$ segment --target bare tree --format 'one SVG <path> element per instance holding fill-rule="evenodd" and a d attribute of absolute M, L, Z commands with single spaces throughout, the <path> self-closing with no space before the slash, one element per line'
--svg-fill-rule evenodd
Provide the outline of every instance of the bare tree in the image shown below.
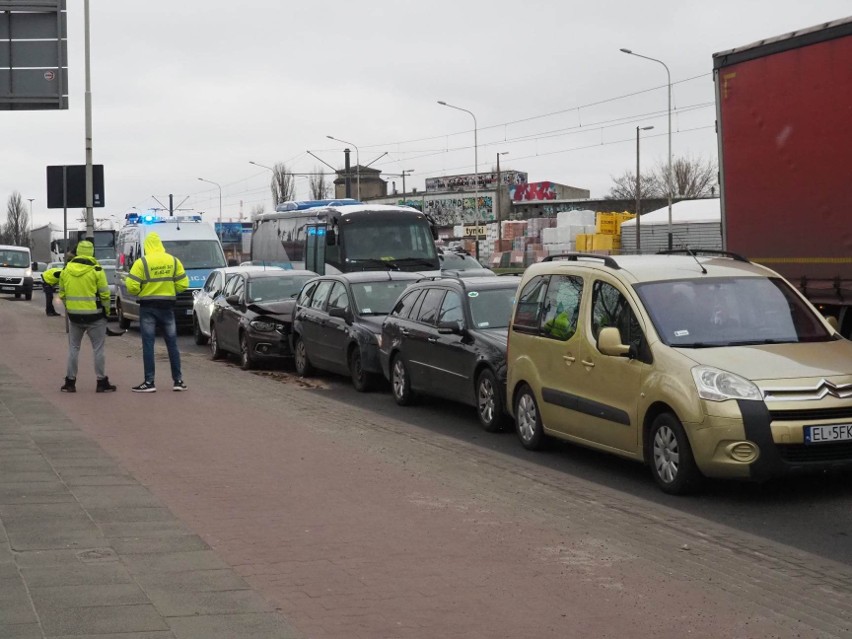
<path fill-rule="evenodd" d="M 331 189 L 331 185 L 326 180 L 326 174 L 322 171 L 322 167 L 316 166 L 314 169 L 313 173 L 309 178 L 309 187 L 311 195 L 311 199 L 318 200 L 328 199 Z"/>
<path fill-rule="evenodd" d="M 254 220 L 258 216 L 265 212 L 265 205 L 261 203 L 255 205 L 252 209 L 250 213 L 250 219 Z"/>
<path fill-rule="evenodd" d="M 6 242 L 19 246 L 27 246 L 29 239 L 29 216 L 23 203 L 23 199 L 18 191 L 14 191 L 10 196 L 7 202 L 7 219 L 3 230 Z"/>
<path fill-rule="evenodd" d="M 295 191 L 295 176 L 286 168 L 285 164 L 279 162 L 274 165 L 273 175 L 271 183 L 271 191 L 273 202 L 273 207 L 280 203 L 294 199 Z"/>
<path fill-rule="evenodd" d="M 680 198 L 696 198 L 709 197 L 717 193 L 718 168 L 715 161 L 684 156 L 675 158 L 672 163 L 672 171 L 673 183 L 672 196 Z M 654 177 L 656 184 L 657 194 L 661 197 L 668 196 L 668 163 L 663 161 L 658 164 L 654 170 Z"/>
<path fill-rule="evenodd" d="M 618 177 L 613 177 L 613 185 L 606 197 L 609 199 L 627 200 L 636 199 L 636 178 L 634 173 L 628 170 Z M 658 196 L 656 177 L 650 173 L 641 175 L 639 186 L 640 190 L 640 199 L 645 199 Z"/>

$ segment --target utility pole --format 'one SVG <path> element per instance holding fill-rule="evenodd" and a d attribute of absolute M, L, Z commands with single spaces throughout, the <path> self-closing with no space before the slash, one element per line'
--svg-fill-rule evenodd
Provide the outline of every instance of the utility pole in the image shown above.
<path fill-rule="evenodd" d="M 508 152 L 497 152 L 497 165 L 496 169 L 497 175 L 497 179 L 495 203 L 496 203 L 495 217 L 498 227 L 498 246 L 502 241 L 502 215 L 501 204 L 502 184 L 500 164 L 500 156 L 510 153 Z"/>
<path fill-rule="evenodd" d="M 640 219 L 641 217 L 641 189 L 640 166 L 640 131 L 653 129 L 653 126 L 639 127 L 638 125 L 636 128 L 636 212 L 636 249 L 637 255 L 641 253 Z"/>

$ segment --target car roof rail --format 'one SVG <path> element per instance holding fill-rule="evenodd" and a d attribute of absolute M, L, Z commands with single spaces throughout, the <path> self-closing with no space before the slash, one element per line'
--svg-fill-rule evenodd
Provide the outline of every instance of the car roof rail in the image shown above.
<path fill-rule="evenodd" d="M 565 253 L 561 254 L 547 255 L 541 262 L 551 262 L 560 259 L 568 261 L 578 261 L 579 258 L 586 258 L 602 260 L 605 266 L 615 269 L 620 269 L 619 265 L 612 257 L 603 255 L 588 253 Z"/>
<path fill-rule="evenodd" d="M 750 260 L 739 254 L 727 251 L 712 249 L 706 249 L 685 247 L 687 248 L 681 249 L 661 250 L 656 254 L 661 255 L 690 255 L 694 257 L 699 255 L 703 255 L 723 257 L 727 257 L 740 262 L 750 263 Z"/>
<path fill-rule="evenodd" d="M 447 279 L 459 282 L 465 289 L 465 284 L 464 280 L 457 272 L 449 271 L 444 271 L 441 275 L 427 276 L 417 279 L 416 282 L 417 283 L 424 281 L 436 281 L 444 279 Z"/>

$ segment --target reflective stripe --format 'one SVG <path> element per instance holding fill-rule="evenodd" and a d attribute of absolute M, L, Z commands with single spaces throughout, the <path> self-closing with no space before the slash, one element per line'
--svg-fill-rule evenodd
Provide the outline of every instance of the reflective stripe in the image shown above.
<path fill-rule="evenodd" d="M 89 301 L 94 301 L 98 298 L 95 296 L 66 296 L 66 301 L 84 302 Z"/>
<path fill-rule="evenodd" d="M 102 309 L 84 309 L 70 308 L 66 308 L 67 312 L 72 315 L 100 314 L 102 314 Z"/>
<path fill-rule="evenodd" d="M 109 288 L 107 287 L 99 287 L 98 290 L 100 292 L 108 292 L 109 290 Z"/>
<path fill-rule="evenodd" d="M 150 274 L 146 257 L 143 256 L 141 259 L 144 270 L 145 278 L 147 280 L 151 279 L 150 278 Z"/>
<path fill-rule="evenodd" d="M 152 278 L 147 280 L 148 283 L 157 282 L 169 282 L 173 281 L 174 278 L 170 277 L 162 277 L 160 278 Z"/>
<path fill-rule="evenodd" d="M 139 277 L 132 274 L 128 274 L 126 277 L 128 278 L 126 279 L 131 279 L 140 283 L 143 281 L 139 278 Z"/>
<path fill-rule="evenodd" d="M 149 300 L 176 300 L 176 296 L 172 296 L 164 295 L 156 296 L 153 295 L 149 296 L 141 296 L 137 299 L 141 302 Z"/>

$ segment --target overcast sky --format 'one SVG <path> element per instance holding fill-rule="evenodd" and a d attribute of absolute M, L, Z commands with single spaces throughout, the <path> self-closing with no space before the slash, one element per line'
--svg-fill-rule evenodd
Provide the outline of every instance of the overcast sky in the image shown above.
<path fill-rule="evenodd" d="M 422 191 L 426 177 L 474 172 L 474 120 L 469 114 L 436 104 L 439 99 L 473 112 L 477 120 L 479 172 L 492 170 L 501 151 L 501 168 L 528 172 L 530 181 L 548 180 L 591 190 L 592 197 L 605 196 L 615 176 L 636 168 L 635 126 L 655 126 L 642 134 L 642 166 L 665 162 L 667 139 L 666 73 L 662 65 L 618 52 L 621 47 L 664 61 L 670 69 L 673 87 L 673 155 L 716 159 L 711 54 L 849 15 L 850 0 L 763 0 L 570 2 L 483 0 L 386 1 L 198 0 L 90 0 L 94 163 L 105 165 L 105 208 L 95 209 L 95 217 L 122 216 L 133 208 L 146 209 L 168 202 L 168 194 L 214 221 L 219 215 L 219 189 L 196 178 L 201 177 L 221 184 L 223 218 L 237 220 L 261 203 L 270 211 L 269 171 L 249 164 L 284 162 L 295 173 L 326 169 L 308 150 L 335 167 L 343 167 L 343 144 L 326 138 L 330 135 L 357 145 L 361 161 L 388 174 L 413 170 L 405 185 Z M 46 210 L 46 165 L 85 164 L 83 0 L 68 0 L 70 109 L 66 111 L 0 111 L 0 220 L 5 220 L 6 200 L 14 190 L 33 201 L 35 225 L 62 221 L 62 210 Z M 297 197 L 307 198 L 307 178 L 297 178 Z M 385 175 L 401 189 L 401 178 Z"/>

